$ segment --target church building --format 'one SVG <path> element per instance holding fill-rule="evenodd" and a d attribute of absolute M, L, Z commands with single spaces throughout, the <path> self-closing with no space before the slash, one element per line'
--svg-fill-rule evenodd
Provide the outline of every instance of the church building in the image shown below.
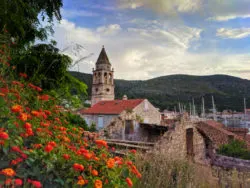
<path fill-rule="evenodd" d="M 100 130 L 108 126 L 112 123 L 116 123 L 119 120 L 122 125 L 120 128 L 125 130 L 125 126 L 130 127 L 130 130 L 134 130 L 135 126 L 139 123 L 143 123 L 160 124 L 161 119 L 161 115 L 158 109 L 153 106 L 147 99 L 128 99 L 126 95 L 124 95 L 123 99 L 115 99 L 115 94 L 114 90 L 115 86 L 114 83 L 114 70 L 112 67 L 104 47 L 103 47 L 95 65 L 96 66 L 93 70 L 92 90 L 91 99 L 91 107 L 87 109 L 80 110 L 80 114 L 86 121 L 89 126 L 93 123 L 95 124 L 97 129 Z M 127 132 L 130 132 L 127 128 Z"/>

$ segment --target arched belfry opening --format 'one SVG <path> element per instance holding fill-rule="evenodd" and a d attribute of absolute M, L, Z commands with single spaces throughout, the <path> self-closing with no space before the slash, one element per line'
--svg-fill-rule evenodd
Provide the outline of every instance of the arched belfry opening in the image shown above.
<path fill-rule="evenodd" d="M 95 69 L 93 69 L 93 78 L 92 85 L 91 104 L 92 106 L 100 101 L 105 100 L 114 100 L 114 84 L 113 77 L 114 71 L 115 70 L 111 69 L 111 64 L 108 57 L 105 49 L 104 46 L 103 46 L 95 65 Z"/>

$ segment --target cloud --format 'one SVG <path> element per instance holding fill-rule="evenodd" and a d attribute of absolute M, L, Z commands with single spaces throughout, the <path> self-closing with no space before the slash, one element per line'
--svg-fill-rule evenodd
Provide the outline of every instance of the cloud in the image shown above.
<path fill-rule="evenodd" d="M 97 28 L 97 32 L 102 34 L 105 35 L 114 35 L 120 31 L 121 29 L 120 25 L 116 24 L 111 24 L 107 26 L 102 26 Z"/>
<path fill-rule="evenodd" d="M 118 0 L 118 7 L 121 8 L 126 8 L 135 9 L 141 7 L 151 8 L 152 9 L 157 12 L 168 14 L 172 14 L 175 12 L 194 12 L 200 9 L 201 3 L 202 5 L 202 0 Z"/>
<path fill-rule="evenodd" d="M 185 14 L 192 14 L 197 16 L 196 19 L 200 19 L 214 21 L 226 21 L 238 18 L 250 18 L 250 13 L 249 0 L 116 0 L 117 4 L 118 4 L 118 8 L 126 9 L 130 9 L 145 8 L 153 11 L 157 13 L 169 16 L 168 18 L 174 17 Z"/>
<path fill-rule="evenodd" d="M 67 9 L 62 9 L 62 12 L 63 18 L 69 18 L 84 17 L 95 17 L 100 15 L 97 13 L 92 12 L 94 11 L 79 10 L 71 9 L 73 10 Z"/>
<path fill-rule="evenodd" d="M 70 42 L 84 41 L 84 44 L 93 44 L 98 43 L 99 40 L 100 42 L 100 37 L 98 34 L 98 33 L 93 32 L 91 29 L 87 28 L 79 27 L 75 25 L 76 24 L 65 19 L 64 18 L 61 22 L 61 23 L 56 24 L 55 28 L 56 36 L 59 42 L 69 43 Z M 62 41 L 63 40 L 65 41 Z"/>
<path fill-rule="evenodd" d="M 226 21 L 235 19 L 240 18 L 250 18 L 250 14 L 230 14 L 232 15 L 228 14 L 230 15 L 220 16 L 210 17 L 206 20 L 215 21 Z"/>
<path fill-rule="evenodd" d="M 237 39 L 239 39 L 247 37 L 250 35 L 250 28 L 241 28 L 231 29 L 221 28 L 217 30 L 216 36 L 224 38 Z"/>
<path fill-rule="evenodd" d="M 58 42 L 60 48 L 64 47 L 70 42 L 74 42 L 82 45 L 87 50 L 82 52 L 87 54 L 78 54 L 82 57 L 93 52 L 95 54 L 79 64 L 80 72 L 91 73 L 103 45 L 104 44 L 111 63 L 115 71 L 115 78 L 134 80 L 143 79 L 148 79 L 160 76 L 175 74 L 209 75 L 214 74 L 227 74 L 250 79 L 248 72 L 236 72 L 240 70 L 249 70 L 248 66 L 250 62 L 250 54 L 233 55 L 227 54 L 222 54 L 218 52 L 192 53 L 189 51 L 192 46 L 193 42 L 200 40 L 200 35 L 203 29 L 197 28 L 193 28 L 182 25 L 169 27 L 166 29 L 159 23 L 155 23 L 154 27 L 139 27 L 139 26 L 121 29 L 120 25 L 116 24 L 106 25 L 91 29 L 82 27 L 78 27 L 70 21 L 63 20 L 61 24 L 55 27 L 55 38 Z M 100 30 L 107 31 L 119 30 L 111 35 L 107 35 L 108 32 L 100 32 Z M 78 71 L 78 66 L 72 69 Z"/>

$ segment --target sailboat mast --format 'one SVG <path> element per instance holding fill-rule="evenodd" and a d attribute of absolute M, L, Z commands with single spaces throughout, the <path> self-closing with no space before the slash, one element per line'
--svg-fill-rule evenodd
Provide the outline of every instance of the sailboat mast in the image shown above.
<path fill-rule="evenodd" d="M 246 120 L 246 98 L 244 98 L 244 117 Z"/>
<path fill-rule="evenodd" d="M 216 122 L 217 121 L 216 114 L 216 109 L 213 95 L 212 97 L 212 101 L 213 111 L 213 118 Z"/>
<path fill-rule="evenodd" d="M 194 117 L 196 114 L 194 101 L 194 97 L 193 99 L 193 113 Z"/>
<path fill-rule="evenodd" d="M 205 118 L 205 108 L 204 97 L 202 97 L 202 117 Z"/>
<path fill-rule="evenodd" d="M 189 103 L 189 108 L 190 116 L 192 116 L 192 105 L 193 104 Z"/>

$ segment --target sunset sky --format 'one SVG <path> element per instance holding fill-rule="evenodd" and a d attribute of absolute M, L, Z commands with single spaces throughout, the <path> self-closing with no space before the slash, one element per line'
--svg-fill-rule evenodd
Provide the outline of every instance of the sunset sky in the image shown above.
<path fill-rule="evenodd" d="M 62 19 L 60 23 L 56 23 L 54 37 L 58 43 L 58 47 L 62 49 L 73 44 L 81 44 L 85 49 L 75 56 L 72 56 L 73 59 L 81 58 L 91 53 L 95 54 L 80 63 L 80 72 L 91 73 L 97 58 L 104 44 L 109 58 L 115 70 L 115 77 L 119 78 L 132 80 L 137 79 L 148 79 L 160 76 L 175 74 L 208 75 L 217 74 L 226 74 L 243 78 L 250 79 L 250 0 L 133 0 L 64 0 L 64 5 L 62 11 Z M 77 67 L 73 67 L 72 70 L 77 70 Z"/>

